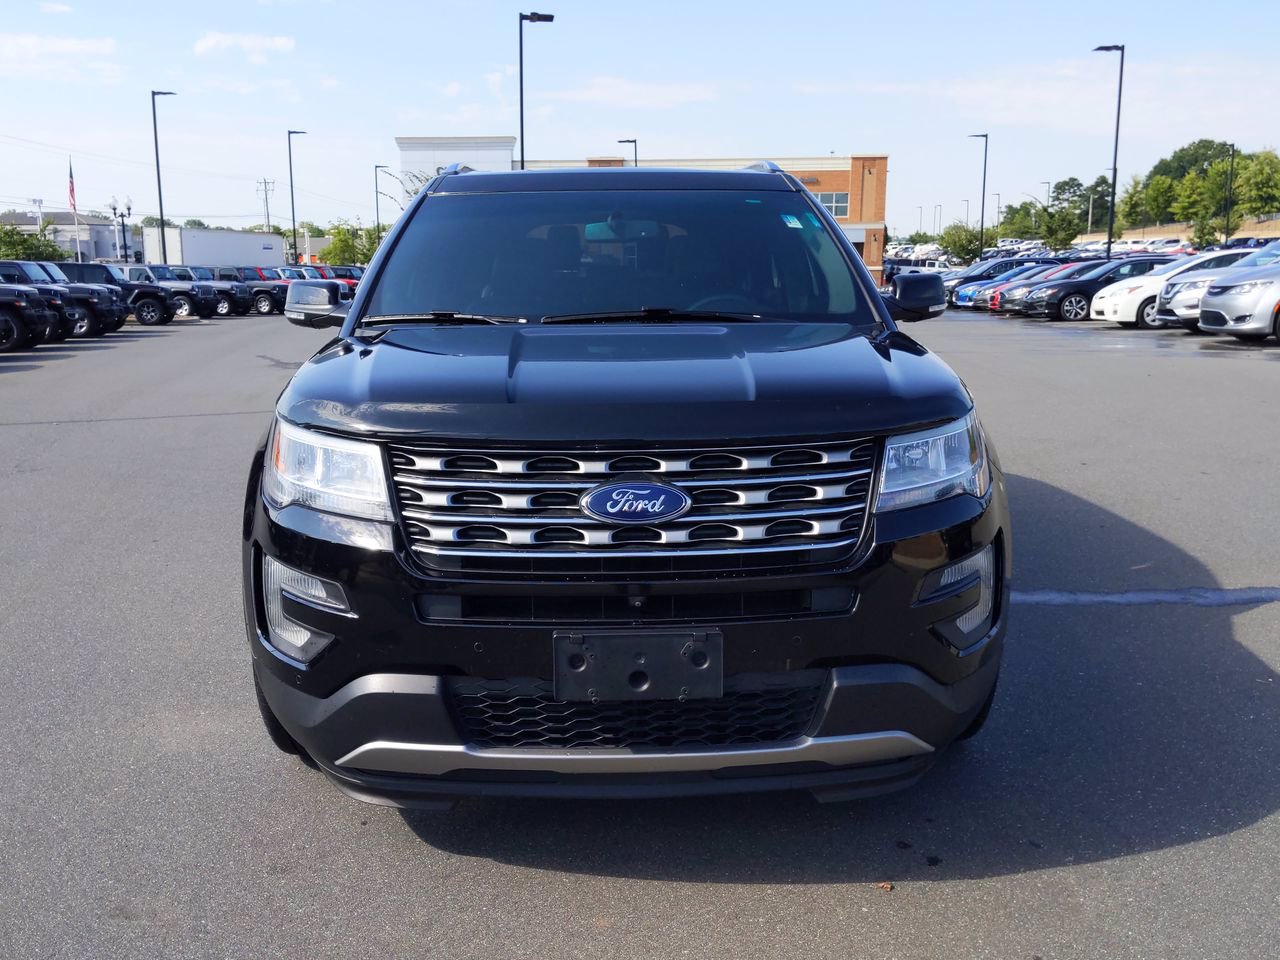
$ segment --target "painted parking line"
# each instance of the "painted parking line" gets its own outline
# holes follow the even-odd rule
[[[1046,606],[1140,605],[1186,605],[1206,607],[1218,607],[1280,603],[1280,587],[1214,588],[1192,588],[1170,590],[1145,590],[1114,592],[1089,592],[1046,590],[1010,592],[1014,604]]]

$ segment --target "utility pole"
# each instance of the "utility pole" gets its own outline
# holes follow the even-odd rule
[[[262,196],[264,205],[264,222],[268,232],[270,232],[271,223],[269,201],[274,188],[275,181],[264,178],[258,182],[259,186],[257,192]]]
[[[1230,146],[1230,153],[1226,197],[1226,205],[1223,229],[1224,242],[1230,238],[1231,232],[1230,220],[1232,204],[1234,165],[1234,159],[1236,147],[1233,142]]]

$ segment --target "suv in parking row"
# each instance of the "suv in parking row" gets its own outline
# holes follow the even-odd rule
[[[170,323],[174,314],[172,292],[154,282],[131,280],[118,265],[112,264],[66,261],[59,265],[66,275],[80,282],[102,285],[116,289],[121,300],[139,323],[147,326]]]

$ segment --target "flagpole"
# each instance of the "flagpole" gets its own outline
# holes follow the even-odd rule
[[[78,210],[75,197],[73,168],[71,156],[69,154],[69,194],[70,204],[72,208],[73,218],[76,234],[76,258],[77,262],[83,262],[80,225],[78,218]]]

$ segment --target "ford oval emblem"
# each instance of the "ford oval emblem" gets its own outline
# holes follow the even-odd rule
[[[583,511],[591,517],[608,523],[625,524],[653,524],[671,520],[683,515],[691,506],[692,499],[681,490],[669,485],[641,480],[637,481],[608,483],[591,489],[581,496],[580,504]]]

